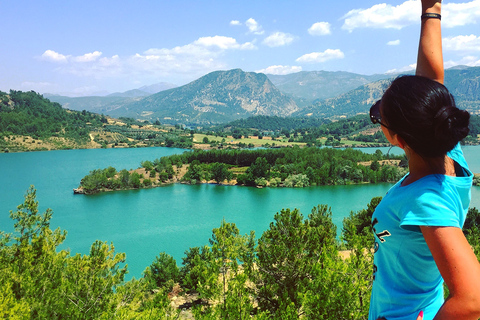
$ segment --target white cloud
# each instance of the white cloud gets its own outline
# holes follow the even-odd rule
[[[345,20],[342,28],[351,32],[355,29],[360,28],[385,28],[400,29],[413,24],[418,24],[421,5],[419,0],[408,0],[396,6],[384,3],[378,4],[366,9],[355,9],[350,11],[341,18]],[[442,25],[447,28],[477,23],[480,19],[480,0],[473,0],[473,1],[461,3],[447,3],[442,6]]]
[[[387,74],[395,74],[409,72],[416,69],[416,63],[412,64],[405,66],[401,68],[396,69],[392,69],[385,72]]]
[[[480,38],[472,34],[468,36],[464,35],[461,35],[453,37],[447,37],[442,39],[443,46],[444,50],[449,51],[480,51]]]
[[[284,75],[292,73],[294,73],[302,71],[302,67],[300,66],[290,66],[275,65],[267,67],[267,68],[255,71],[255,72],[260,73],[270,74],[277,75]]]
[[[47,50],[42,54],[41,58],[48,61],[65,63],[67,60],[68,56],[58,53],[52,50]]]
[[[242,45],[239,44],[234,38],[222,36],[215,36],[213,37],[202,37],[195,41],[194,44],[206,47],[217,47],[222,50],[235,49],[248,50],[255,49],[255,47],[252,43],[248,42]]]
[[[249,30],[249,32],[255,34],[260,35],[264,33],[264,31],[261,25],[259,25],[257,21],[252,18],[249,18],[245,23]]]
[[[335,59],[342,59],[344,58],[344,54],[341,50],[337,49],[328,49],[323,52],[315,52],[304,55],[295,60],[299,62],[320,63]]]
[[[455,61],[451,60],[447,61],[444,62],[444,67],[446,68],[450,68],[452,67],[461,65],[473,67],[476,66],[480,66],[480,57],[476,56],[465,56],[467,57],[463,57],[461,60]]]
[[[442,25],[446,27],[452,27],[461,26],[469,24],[474,24],[480,21],[480,0],[474,0],[470,2],[460,3],[448,3],[442,4]]]
[[[102,54],[102,52],[96,51],[92,53],[87,53],[83,55],[79,56],[66,55],[59,53],[56,52],[52,50],[47,50],[42,54],[41,58],[48,61],[60,63],[75,62],[83,63],[84,62],[93,62],[97,60]]]
[[[280,32],[276,32],[264,39],[263,43],[268,46],[271,47],[276,47],[288,45],[293,42],[293,40],[296,38],[292,35],[287,33]]]
[[[326,22],[316,22],[318,23],[314,23],[308,30],[309,34],[314,36],[318,36],[327,35],[331,34],[331,27],[330,23]]]
[[[257,49],[252,42],[238,43],[235,38],[220,36],[202,37],[189,44],[170,48],[152,48],[140,53],[122,57],[116,55],[109,57],[103,57],[101,51],[96,51],[78,56],[69,56],[49,50],[42,55],[42,59],[52,62],[64,62],[53,69],[60,73],[66,73],[84,77],[88,77],[97,79],[110,77],[123,78],[130,80],[136,77],[160,76],[165,77],[183,77],[194,78],[214,70],[223,69],[227,67],[222,58],[225,52],[231,50],[248,50]]]
[[[72,59],[78,62],[89,62],[97,60],[102,54],[102,52],[96,51],[92,53],[88,53],[81,56],[75,57]]]
[[[393,40],[388,42],[387,41],[387,45],[392,46],[396,46],[400,44],[400,40]]]
[[[240,21],[236,20],[232,20],[231,22],[230,20],[230,25],[235,26],[241,26],[242,24]]]
[[[400,29],[413,23],[418,22],[419,18],[418,14],[411,14],[420,11],[420,0],[409,0],[397,6],[393,6],[385,3],[378,4],[366,9],[355,9],[350,11],[343,17],[344,21],[342,28],[351,32],[357,28],[387,28]]]

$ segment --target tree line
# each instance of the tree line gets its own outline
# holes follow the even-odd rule
[[[212,180],[218,183],[235,180],[238,185],[267,187],[302,187],[324,185],[340,185],[360,183],[392,182],[397,180],[406,173],[406,159],[402,156],[395,156],[385,155],[379,150],[373,154],[368,154],[349,148],[343,149],[306,147],[308,148],[293,147],[289,148],[245,150],[234,149],[228,150],[197,150],[160,158],[153,161],[143,161],[141,165],[149,176],[123,170],[119,173],[113,168],[93,170],[81,180],[80,185],[87,193],[94,193],[107,189],[121,189],[150,187],[167,182],[173,178],[178,170],[184,166],[188,168],[182,180],[192,184]],[[382,160],[395,160],[400,165],[380,164]]]
[[[291,142],[303,142],[319,146],[318,139],[322,137],[329,137],[334,138],[326,145],[340,145],[340,138],[346,137],[350,140],[366,142],[385,143],[389,143],[380,131],[372,135],[361,134],[361,132],[374,127],[371,122],[368,114],[362,114],[343,119],[333,120],[312,117],[306,118],[296,118],[292,117],[286,118],[275,116],[254,116],[244,119],[236,120],[220,126],[215,126],[208,128],[203,128],[203,132],[220,136],[230,133],[235,138],[240,138],[243,136],[269,136],[276,137],[285,136]],[[480,132],[480,115],[472,115],[470,121],[470,134],[465,140],[469,143],[478,143],[478,135]]]
[[[89,134],[90,130],[95,127],[100,127],[108,121],[104,116],[85,111],[80,112],[76,111],[68,111],[62,107],[59,103],[54,103],[33,91],[26,92],[11,90],[8,94],[0,91],[0,133],[5,136],[12,135],[27,135],[34,138],[61,137],[69,138],[77,141],[84,142],[90,139]]]
[[[15,231],[11,233],[0,232],[0,317],[14,319],[178,319],[181,310],[172,307],[170,297],[195,294],[196,300],[182,308],[189,308],[196,319],[367,319],[372,278],[373,236],[370,226],[372,214],[381,198],[373,198],[365,209],[350,213],[343,221],[341,233],[338,237],[331,210],[327,205],[318,205],[305,217],[296,209],[283,209],[275,215],[268,229],[257,239],[254,232],[242,235],[234,223],[223,220],[218,228],[214,228],[207,245],[186,249],[180,268],[173,256],[161,251],[139,279],[123,280],[128,271],[125,254],[115,252],[114,245],[99,241],[93,242],[89,255],[74,254],[60,247],[68,234],[59,228],[52,230],[50,224],[53,212],[49,209],[39,214],[35,188],[31,187],[25,194],[25,201],[10,213]],[[480,248],[480,211],[471,207],[464,228],[465,235],[479,258]]]

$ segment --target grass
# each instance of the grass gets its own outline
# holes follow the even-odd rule
[[[240,139],[235,139],[229,135],[227,138],[221,137],[217,137],[213,135],[209,135],[196,133],[194,135],[193,142],[195,143],[202,144],[205,137],[207,137],[209,142],[215,141],[221,144],[223,140],[225,144],[234,145],[241,143],[247,144],[252,144],[258,147],[267,144],[271,145],[275,144],[275,146],[294,146],[292,145],[305,146],[307,143],[299,142],[288,142],[288,139],[282,139],[272,140],[271,137],[264,137],[263,139],[259,139],[256,137],[244,137]]]

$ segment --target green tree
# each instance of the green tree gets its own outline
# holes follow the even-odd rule
[[[119,172],[119,177],[118,179],[122,188],[128,188],[130,184],[130,172],[125,169],[124,169]]]
[[[469,243],[472,247],[478,259],[480,260],[480,211],[476,208],[469,208],[465,222],[463,227],[463,231]]]
[[[267,178],[268,172],[270,168],[270,166],[266,158],[264,157],[258,157],[253,164],[252,163],[248,169],[247,168],[247,173],[251,173],[252,174],[254,178],[259,178],[263,177]]]
[[[51,209],[47,209],[43,215],[39,213],[36,198],[36,191],[32,186],[26,193],[24,203],[18,206],[16,211],[9,214],[14,221],[15,235],[2,234],[0,244],[0,287],[8,304],[17,309],[19,317],[28,310],[28,319],[60,319],[64,318],[87,319],[97,318],[101,315],[110,313],[113,307],[111,299],[117,285],[121,283],[126,272],[126,267],[120,268],[119,264],[125,260],[125,254],[114,254],[113,245],[109,245],[99,242],[94,243],[89,255],[82,256],[78,255],[71,257],[68,251],[62,250],[57,251],[58,247],[66,238],[66,232],[59,229],[52,231],[49,226],[52,215]],[[0,306],[4,306],[4,302],[0,302]],[[14,296],[15,302],[10,301]]]
[[[209,241],[211,245],[211,254],[208,260],[204,262],[203,267],[204,273],[214,274],[210,277],[202,277],[199,282],[199,289],[201,296],[211,301],[219,301],[219,304],[197,307],[194,313],[199,319],[245,319],[250,317],[250,314],[253,309],[252,299],[247,287],[248,276],[247,273],[253,269],[254,247],[254,236],[253,232],[250,236],[241,236],[238,229],[235,224],[226,222],[222,220],[221,227],[212,229],[212,236]],[[244,263],[247,271],[241,272],[246,269],[239,266]]]
[[[19,307],[27,304],[30,311],[29,317],[35,319],[56,318],[57,310],[64,310],[68,307],[64,299],[62,299],[64,286],[62,285],[63,279],[62,272],[68,252],[63,250],[57,253],[56,248],[66,239],[66,232],[57,228],[54,232],[50,228],[50,221],[53,213],[51,209],[47,209],[44,214],[39,213],[36,198],[36,191],[32,185],[25,195],[25,202],[18,206],[16,211],[11,211],[10,216],[14,223],[15,235],[4,235],[1,248],[0,262],[2,266],[0,274],[0,287],[8,286],[14,294],[17,301],[21,302]],[[6,294],[11,291],[7,289]]]
[[[190,164],[184,178],[187,180],[194,180],[199,181],[203,180],[203,172],[202,167],[199,160],[193,160]]]
[[[217,183],[221,183],[226,180],[229,181],[233,178],[233,173],[229,171],[227,166],[223,163],[220,163],[216,162],[211,165],[211,175],[212,179],[216,181]]]
[[[371,199],[371,200],[366,209],[362,209],[356,212],[350,212],[349,216],[343,219],[342,239],[346,245],[347,249],[352,249],[356,241],[360,241],[362,246],[365,248],[369,248],[373,247],[374,238],[373,236],[373,232],[371,227],[372,223],[372,217],[373,213],[378,205],[382,199],[382,197],[375,197]],[[358,240],[355,236],[359,236]]]
[[[115,253],[113,244],[108,244],[97,240],[92,244],[89,255],[82,255],[78,254],[72,257],[67,257],[67,263],[65,274],[68,278],[68,285],[65,287],[64,296],[72,304],[68,311],[70,316],[76,319],[94,319],[105,313],[113,313],[115,307],[113,298],[116,287],[122,283],[127,270],[126,266],[120,268],[120,264],[125,262],[125,253]]]
[[[135,188],[140,188],[141,186],[141,175],[137,172],[132,172],[132,173],[129,178],[128,186]]]
[[[180,271],[176,263],[175,259],[171,256],[164,252],[161,252],[155,259],[148,269],[145,272],[145,277],[150,286],[151,289],[160,288],[167,284],[169,281],[173,284],[178,282],[180,279]]]
[[[257,263],[258,271],[255,277],[256,288],[259,305],[262,310],[267,310],[277,317],[279,317],[287,312],[294,310],[297,318],[300,314],[304,295],[308,290],[316,265],[322,257],[323,248],[335,247],[335,241],[336,229],[331,220],[331,210],[326,206],[319,206],[313,209],[306,221],[298,210],[283,209],[274,216],[274,222],[270,223],[270,228],[264,232],[258,243]]]
[[[190,248],[185,251],[185,256],[182,260],[182,266],[180,270],[180,276],[182,280],[184,287],[189,291],[199,291],[199,284],[205,282],[205,276],[204,270],[208,269],[204,266],[212,259],[211,257],[212,255],[210,249],[206,246],[200,247],[196,247]]]

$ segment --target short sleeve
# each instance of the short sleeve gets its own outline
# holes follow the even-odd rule
[[[412,202],[400,222],[400,227],[409,229],[412,226],[431,226],[454,227],[461,228],[461,224],[457,206],[457,201],[451,197],[451,194],[435,188],[429,188],[412,198]]]

